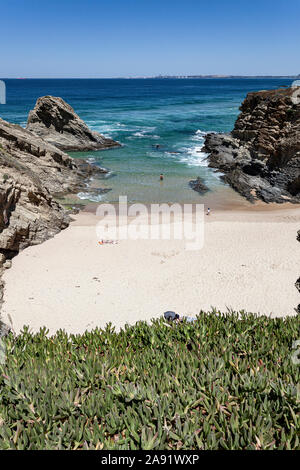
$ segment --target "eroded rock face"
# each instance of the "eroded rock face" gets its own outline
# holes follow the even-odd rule
[[[27,246],[40,243],[53,236],[68,225],[70,218],[53,196],[76,192],[86,189],[86,182],[93,173],[105,171],[80,160],[74,160],[67,154],[35,135],[17,125],[10,124],[0,118],[0,263],[2,267],[5,262]]]
[[[16,159],[16,164],[20,165],[20,172],[23,166],[27,172],[31,170],[31,176],[33,179],[38,178],[39,182],[52,194],[60,194],[76,192],[81,189],[85,188],[84,180],[88,177],[96,173],[102,173],[106,171],[98,167],[89,164],[83,160],[79,159],[74,160],[66,153],[60,150],[43,139],[17,125],[12,124],[0,119],[0,148],[4,156],[7,155],[6,163],[8,166],[10,159],[9,155]]]
[[[70,219],[63,209],[53,198],[49,191],[45,187],[37,174],[27,167],[11,154],[0,147],[0,306],[1,306],[4,286],[1,277],[3,270],[11,266],[9,259],[15,256],[21,250],[31,245],[40,243],[53,236],[68,225]]]
[[[55,201],[50,193],[45,187],[37,174],[28,169],[9,153],[3,152],[0,148],[0,252],[5,258],[10,258],[26,247],[33,244],[37,244],[53,236],[68,225],[70,219],[58,202]]]
[[[231,134],[209,134],[206,139],[204,151],[209,153],[209,166],[220,169],[225,173],[224,180],[245,197],[250,200],[260,199],[266,202],[291,202],[300,203],[300,104],[293,101],[294,88],[255,92],[249,93],[241,107],[241,113],[236,121],[234,129]]]
[[[83,151],[107,149],[121,145],[111,139],[105,137],[97,132],[91,131],[85,123],[80,119],[71,106],[62,99],[57,97],[45,96],[38,99],[33,110],[31,110],[28,117],[27,128],[30,131],[41,137],[49,143],[63,150],[70,151]]]

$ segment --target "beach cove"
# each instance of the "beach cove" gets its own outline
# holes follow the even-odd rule
[[[249,311],[276,317],[294,315],[299,301],[295,282],[298,277],[299,250],[296,238],[300,220],[300,208],[292,205],[268,205],[262,203],[240,210],[215,211],[205,219],[205,235],[203,249],[196,251],[187,251],[184,240],[121,240],[115,245],[99,245],[96,233],[96,225],[99,220],[94,213],[81,210],[69,227],[41,245],[29,247],[12,260],[12,268],[4,273],[5,289],[2,316],[4,323],[11,324],[16,332],[20,332],[25,324],[35,331],[45,326],[51,334],[61,328],[70,333],[79,333],[99,327],[103,327],[110,322],[117,328],[143,320],[149,321],[160,316],[167,310],[173,310],[183,315],[196,316],[201,310],[208,311],[213,307],[223,312],[229,309]]]

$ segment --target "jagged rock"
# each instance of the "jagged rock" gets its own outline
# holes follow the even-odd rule
[[[37,244],[53,236],[68,225],[70,218],[66,212],[54,198],[54,196],[81,191],[87,189],[87,182],[91,175],[104,170],[78,159],[74,160],[70,156],[29,131],[0,119],[0,252],[5,259],[10,259],[22,249],[30,245]],[[2,258],[2,267],[5,262]]]
[[[46,140],[50,144],[54,145],[62,150],[71,151],[83,151],[107,149],[121,145],[119,143],[96,132],[90,130],[83,120],[81,120],[70,105],[60,98],[49,96],[45,96],[38,99],[34,108],[29,114],[27,124],[27,129]]]
[[[53,236],[68,225],[70,219],[65,213],[63,209],[53,198],[49,191],[43,184],[37,172],[34,172],[10,153],[4,152],[0,148],[0,251],[5,258],[10,258],[17,254],[20,250],[33,244],[37,244]]]
[[[294,101],[292,96],[295,92],[295,88],[283,89],[257,92],[248,94],[241,107],[241,112],[235,124],[234,130],[229,134],[207,134],[203,151],[209,153],[209,166],[220,169],[225,173],[224,180],[240,193],[251,201],[259,199],[269,202],[289,202],[300,203],[300,103]]]
[[[202,194],[208,191],[209,191],[209,189],[205,184],[200,177],[198,177],[194,180],[192,180],[189,182],[189,186],[194,190]]]
[[[74,160],[69,155],[50,144],[43,139],[17,125],[12,124],[0,119],[0,149],[2,153],[3,163],[3,167],[8,166],[8,168],[11,157],[15,158],[13,166],[18,168],[20,172],[25,169],[27,173],[31,171],[31,178],[36,179],[52,194],[72,193],[82,189],[85,187],[84,181],[94,174],[103,173],[103,169],[92,165],[83,160],[79,159]]]

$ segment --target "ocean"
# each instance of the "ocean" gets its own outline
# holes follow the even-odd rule
[[[111,189],[104,194],[98,194],[97,190],[90,191],[89,187],[78,195],[82,202],[117,202],[120,195],[126,195],[129,202],[190,202],[207,204],[213,207],[244,204],[244,200],[219,178],[223,174],[207,167],[206,154],[202,152],[205,134],[209,132],[227,132],[232,129],[239,112],[239,107],[248,92],[266,89],[275,89],[283,85],[290,85],[292,81],[287,79],[18,79],[5,80],[7,88],[7,105],[0,105],[0,117],[8,121],[25,127],[29,110],[33,108],[39,96],[50,95],[61,97],[69,103],[90,128],[114,139],[121,143],[122,147],[106,151],[72,153],[73,158],[81,157],[110,170],[106,176],[92,182],[93,187]],[[198,176],[202,177],[211,191],[202,196],[189,188],[189,181]],[[164,173],[164,181],[160,183],[159,178],[160,173]]]

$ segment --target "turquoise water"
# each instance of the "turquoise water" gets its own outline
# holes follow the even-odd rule
[[[201,202],[220,205],[233,202],[238,203],[244,201],[221,181],[220,174],[207,167],[206,155],[201,151],[206,133],[211,131],[226,132],[231,130],[239,111],[239,107],[248,92],[264,89],[272,89],[291,84],[291,80],[279,79],[137,79],[133,80],[117,79],[87,80],[83,79],[6,80],[7,90],[7,104],[0,107],[0,116],[4,119],[25,126],[28,112],[34,105],[37,98],[44,95],[60,96],[72,105],[81,118],[93,129],[120,142],[123,147],[107,151],[90,152],[71,154],[75,157],[83,157],[111,171],[104,179],[91,183],[96,187],[112,188],[110,192],[102,195],[91,194],[88,189],[79,195],[84,200],[117,202],[119,195],[127,195],[128,201],[151,202]],[[209,187],[211,191],[203,197],[189,188],[188,182],[200,175]],[[160,172],[164,174],[163,184],[159,180]]]

